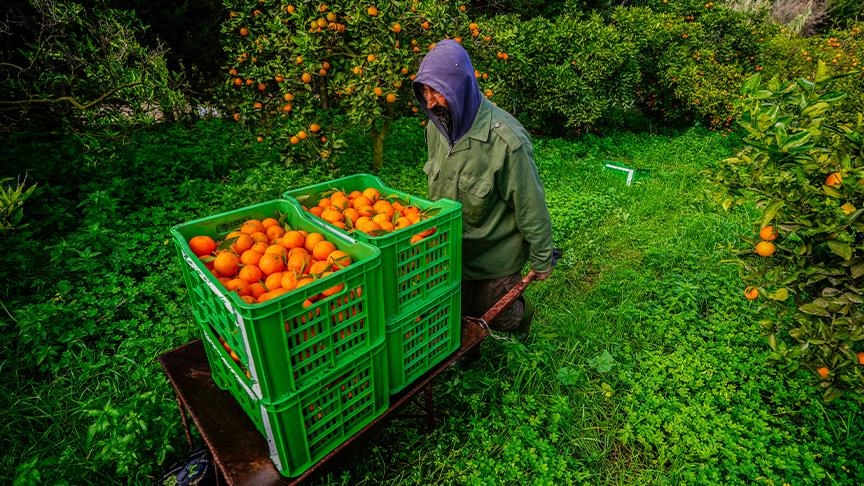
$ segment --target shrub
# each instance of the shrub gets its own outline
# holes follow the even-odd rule
[[[754,197],[762,213],[753,234],[742,237],[744,247],[735,250],[743,279],[748,288],[758,288],[758,299],[777,308],[780,317],[763,321],[774,357],[792,370],[801,366],[812,371],[825,391],[824,398],[829,401],[845,391],[864,402],[864,314],[859,306],[864,300],[861,289],[864,275],[864,226],[860,220],[864,207],[864,124],[861,115],[847,123],[832,122],[827,115],[846,95],[828,88],[838,77],[829,75],[827,66],[821,62],[812,80],[803,78],[782,82],[776,78],[764,83],[759,75],[752,77],[743,87],[741,127],[746,131],[745,148],[734,157],[724,160],[716,179],[726,186],[731,196],[723,200],[727,206],[745,197]]]
[[[512,112],[531,130],[547,134],[562,134],[564,130],[580,132],[590,127],[613,122],[620,112],[629,110],[634,101],[634,92],[639,80],[638,64],[632,44],[613,27],[605,24],[597,14],[584,19],[569,14],[549,19],[538,17],[523,22],[513,16],[499,16],[479,23],[481,39],[471,53],[477,70],[484,76],[488,73],[489,79],[487,95],[500,106]]]
[[[0,38],[5,44],[18,45],[20,49],[3,51],[0,58],[0,96],[7,122],[39,122],[54,126],[61,123],[92,131],[145,124],[164,117],[175,118],[183,113],[187,105],[179,83],[168,69],[163,49],[144,46],[136,38],[146,30],[133,12],[109,8],[108,2],[98,0],[90,10],[77,3],[60,3],[50,0],[33,3],[33,7],[13,11]]]

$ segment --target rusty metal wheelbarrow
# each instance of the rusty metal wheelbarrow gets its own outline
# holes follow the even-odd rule
[[[524,292],[530,283],[536,280],[536,276],[532,274],[530,278],[521,282],[515,286],[503,296],[484,313],[481,317],[465,316],[462,317],[461,338],[462,345],[457,353],[459,357],[473,350],[482,340],[491,335],[491,332],[489,324],[504,310],[519,298]],[[562,250],[554,247],[552,257],[552,266],[554,267],[562,254]]]

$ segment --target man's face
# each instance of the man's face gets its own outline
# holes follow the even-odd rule
[[[447,100],[441,93],[424,84],[421,91],[427,105],[427,108],[431,110],[437,107],[444,108],[448,108]]]

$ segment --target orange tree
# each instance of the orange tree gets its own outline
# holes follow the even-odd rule
[[[824,398],[829,401],[847,390],[858,400],[864,401],[864,270],[864,125],[860,113],[852,123],[831,122],[828,113],[846,97],[842,92],[828,90],[830,83],[841,76],[828,76],[826,64],[820,63],[814,76],[783,82],[773,79],[765,83],[758,74],[745,83],[740,104],[743,114],[739,122],[745,131],[745,148],[735,156],[722,162],[716,174],[718,180],[729,189],[721,194],[726,205],[755,196],[761,214],[752,234],[743,238],[745,246],[735,251],[745,285],[745,297],[775,308],[778,312],[763,322],[772,351],[771,356],[793,369],[801,367],[811,370],[825,391]]]
[[[458,31],[467,29],[466,7],[460,2],[422,0],[344,1],[321,2],[272,0],[225,0],[230,13],[223,26],[224,47],[228,56],[225,90],[228,105],[233,107],[233,119],[257,131],[257,141],[268,140],[288,148],[287,158],[291,160],[327,160],[343,149],[338,135],[349,127],[368,129],[373,141],[373,170],[383,166],[383,146],[391,120],[415,110],[411,81],[422,57],[440,38],[458,38]]]

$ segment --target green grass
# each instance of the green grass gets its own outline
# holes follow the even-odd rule
[[[536,140],[535,149],[555,229],[555,242],[565,252],[550,280],[533,284],[526,293],[539,307],[529,346],[487,338],[481,359],[474,367],[449,369],[433,386],[439,427],[425,435],[420,421],[399,417],[346,461],[343,469],[321,480],[320,484],[670,484],[861,484],[864,480],[864,413],[849,399],[823,404],[817,380],[805,372],[786,374],[767,361],[767,345],[759,330],[757,305],[746,301],[736,268],[722,263],[729,244],[751,229],[753,216],[746,207],[727,214],[711,205],[703,194],[710,188],[705,171],[736,150],[736,141],[699,129],[663,134],[616,133],[574,140]],[[365,136],[351,138],[352,158],[341,167],[285,167],[267,145],[240,143],[248,137],[217,121],[191,127],[167,126],[113,141],[91,140],[85,145],[72,140],[4,134],[13,164],[1,174],[15,177],[22,167],[41,188],[25,208],[28,227],[3,237],[0,267],[6,286],[0,291],[4,381],[0,382],[0,412],[4,418],[0,481],[22,483],[145,483],[157,478],[187,451],[176,404],[155,357],[197,336],[168,230],[172,225],[279,196],[284,190],[355,172],[368,172],[371,156]],[[423,134],[415,119],[394,125],[381,178],[390,186],[425,195]],[[646,170],[629,188],[622,173],[602,168],[609,160]]]

